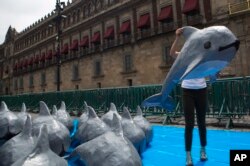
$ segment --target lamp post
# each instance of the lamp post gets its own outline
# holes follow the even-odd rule
[[[60,91],[60,79],[61,81],[60,77],[61,73],[60,71],[61,63],[60,48],[61,36],[62,32],[61,27],[61,23],[63,16],[61,13],[61,12],[63,9],[62,5],[64,5],[64,2],[60,2],[60,0],[57,0],[56,3],[56,7],[55,11],[57,12],[57,15],[55,19],[56,26],[57,32],[56,40],[57,42],[57,49],[56,47],[57,57],[56,55],[57,59],[57,91]]]

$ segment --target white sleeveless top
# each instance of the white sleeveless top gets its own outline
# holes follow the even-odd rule
[[[191,89],[202,89],[207,87],[206,81],[205,78],[199,78],[195,79],[189,79],[183,80],[181,86],[182,88]]]

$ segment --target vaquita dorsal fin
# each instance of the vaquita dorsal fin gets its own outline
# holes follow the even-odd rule
[[[61,101],[60,111],[61,110],[66,110],[66,106],[64,101]]]
[[[183,29],[183,35],[186,40],[196,32],[200,30],[196,28],[191,26],[184,26]]]
[[[86,101],[84,101],[83,107],[86,112],[88,109],[88,105]]]
[[[40,102],[40,110],[39,115],[47,116],[51,115],[49,110],[45,102],[41,101]]]
[[[117,134],[123,136],[123,132],[121,122],[117,114],[115,114],[113,115],[112,126],[112,131]]]
[[[127,107],[123,107],[123,109],[122,118],[123,118],[127,119],[132,120],[130,113]]]
[[[97,116],[95,111],[93,107],[89,106],[88,105],[88,109],[89,113],[88,114],[89,118],[96,118]]]
[[[137,106],[137,111],[136,115],[138,116],[142,116],[143,114],[142,115],[142,111],[140,107],[141,106]]]
[[[3,100],[1,103],[0,112],[9,111],[7,106],[5,102]]]
[[[25,125],[22,132],[26,135],[31,136],[32,134],[32,124],[31,115],[28,114],[26,120]]]
[[[56,105],[53,105],[52,114],[53,115],[57,115],[57,109]]]
[[[26,107],[25,103],[22,103],[21,113],[22,112],[26,112]]]
[[[45,152],[49,150],[50,149],[49,145],[49,141],[48,132],[47,125],[45,124],[43,125],[42,125],[40,129],[39,134],[37,141],[37,142],[33,151],[33,153],[37,154]]]
[[[117,109],[114,103],[110,103],[110,111],[116,111],[117,113]]]

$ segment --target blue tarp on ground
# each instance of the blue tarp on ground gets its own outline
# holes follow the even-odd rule
[[[250,150],[250,132],[245,131],[245,132],[242,131],[230,130],[213,129],[207,128],[207,142],[208,144],[206,148],[208,157],[208,161],[202,163],[199,159],[200,155],[200,143],[198,129],[194,127],[193,135],[192,156],[193,158],[194,166],[229,166],[230,162],[230,150]],[[147,149],[142,155],[143,166],[184,166],[186,157],[185,151],[184,140],[184,127],[167,126],[153,125],[153,129],[154,135],[153,139],[150,145]],[[72,164],[75,166],[77,164]],[[73,165],[69,163],[69,165]]]
[[[228,166],[230,163],[229,156],[230,158],[230,149],[245,149],[250,150],[250,132],[244,132],[229,130],[223,130],[207,129],[207,140],[208,144],[206,150],[207,148],[208,161],[204,162],[199,162],[200,148],[200,143],[198,130],[199,129],[195,128],[193,134],[193,140],[192,151],[193,161],[195,166]],[[154,137],[150,147],[143,153],[142,157],[143,165],[146,166],[166,166],[168,165],[181,166],[185,165],[185,159],[184,134],[184,127],[160,126],[155,125],[154,127],[153,125]]]

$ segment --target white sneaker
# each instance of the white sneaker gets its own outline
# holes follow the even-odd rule
[[[201,161],[205,161],[208,160],[205,149],[205,147],[202,147],[200,151],[200,159]]]
[[[192,159],[191,154],[192,153],[188,152],[186,154],[186,166],[193,166],[193,162]]]

